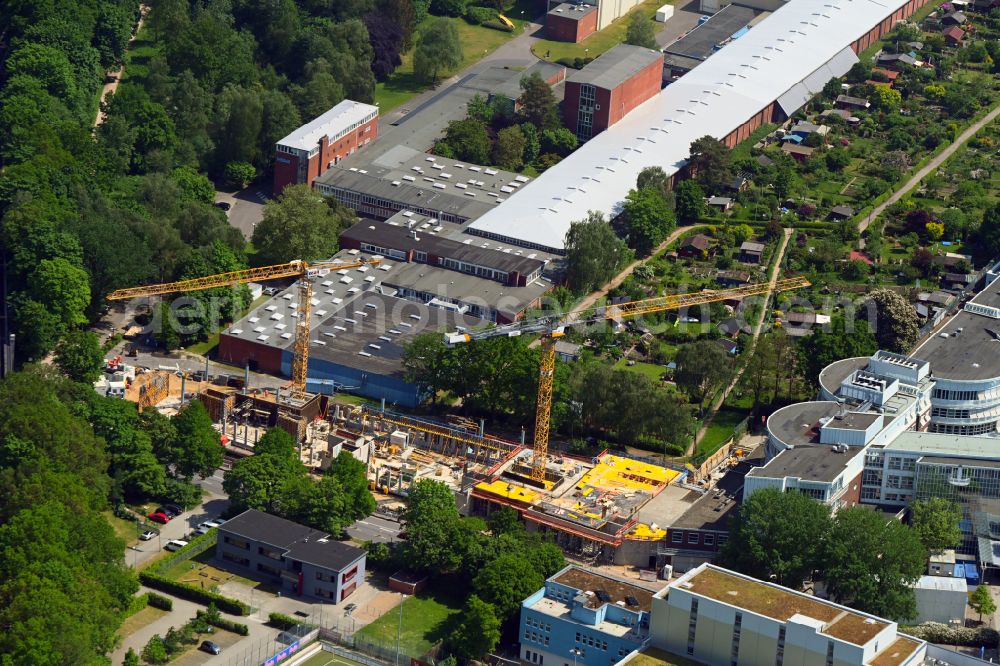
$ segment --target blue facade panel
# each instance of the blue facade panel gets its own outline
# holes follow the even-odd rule
[[[366,371],[310,356],[308,374],[309,380],[306,390],[330,395],[336,389],[377,400],[385,399],[387,406],[393,405],[410,408],[418,406],[422,400],[417,386],[398,377]],[[293,352],[286,350],[282,354],[282,373],[287,376],[291,376]]]

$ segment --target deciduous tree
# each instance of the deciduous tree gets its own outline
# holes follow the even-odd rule
[[[968,605],[979,614],[979,620],[981,623],[983,615],[992,615],[997,609],[996,603],[993,599],[988,586],[984,584],[980,584],[969,596]]]
[[[481,598],[495,607],[499,618],[505,619],[513,615],[520,607],[521,601],[542,587],[544,583],[542,576],[533,566],[520,555],[511,553],[502,555],[493,560],[480,570],[473,582],[473,590]]]
[[[878,347],[875,337],[872,333],[867,321],[861,320],[852,320],[849,327],[844,317],[838,316],[832,319],[829,325],[816,327],[811,334],[800,341],[800,361],[805,369],[806,378],[813,385],[817,384],[820,372],[830,364],[841,359],[872,355]]]
[[[485,164],[489,158],[491,147],[491,142],[485,124],[478,120],[467,118],[461,120],[451,121],[446,129],[445,140],[452,149],[457,159],[478,164]]]
[[[60,369],[69,377],[75,381],[85,383],[92,383],[100,377],[103,364],[103,351],[98,338],[93,332],[81,330],[74,330],[64,335],[56,347],[56,362]]]
[[[173,466],[176,475],[189,481],[196,474],[202,477],[209,476],[222,465],[223,453],[219,433],[214,429],[211,418],[199,400],[195,400],[188,403],[173,420],[176,431],[176,437],[173,448],[176,454]]]
[[[824,546],[831,528],[829,510],[824,506],[799,492],[783,492],[773,487],[755,491],[740,507],[736,516],[729,521],[730,536],[721,553],[720,561],[722,565],[762,580],[797,589],[820,564]]]
[[[825,545],[822,569],[830,596],[835,601],[878,616],[908,621],[917,615],[913,585],[924,572],[926,564],[926,551],[916,533],[907,527],[878,513],[862,507],[848,507],[837,512]]]
[[[445,18],[438,18],[421,30],[417,38],[416,49],[414,53],[414,71],[417,76],[436,82],[440,72],[455,69],[461,64],[462,56],[462,48],[458,32],[453,22]]]
[[[590,211],[586,219],[571,223],[565,242],[567,261],[566,277],[569,287],[577,294],[587,293],[599,288],[612,279],[624,265],[630,261],[633,255],[623,240],[618,237],[600,212]]]
[[[708,396],[728,375],[730,368],[729,358],[720,346],[708,339],[682,345],[678,350],[675,361],[677,365],[675,377],[678,386],[684,389],[702,405]]]
[[[719,192],[725,184],[732,180],[733,175],[731,161],[731,155],[727,146],[714,137],[706,135],[692,142],[690,148],[689,168],[693,176],[705,189],[709,194]]]
[[[493,150],[493,162],[502,168],[515,171],[523,167],[526,141],[519,126],[515,125],[503,129],[498,133],[496,143]]]
[[[643,256],[650,254],[675,226],[674,214],[658,191],[651,189],[631,190],[626,197],[622,210],[628,232],[627,241],[630,247],[636,250],[638,255]]]
[[[489,603],[482,601],[477,595],[472,595],[467,600],[461,614],[461,620],[447,638],[447,642],[453,652],[464,659],[471,660],[478,659],[493,651],[499,643],[501,622],[497,617],[493,607]]]
[[[265,203],[263,219],[254,229],[253,239],[260,261],[270,265],[298,259],[310,261],[329,258],[337,252],[339,233],[354,221],[354,216],[350,211],[332,200],[326,199],[305,185],[294,185],[285,188],[279,198]]]
[[[905,298],[897,292],[887,289],[880,289],[871,293],[870,298],[876,308],[876,326],[875,335],[878,342],[879,348],[898,353],[909,354],[918,341],[920,334],[919,322],[915,310]]]
[[[691,224],[701,219],[705,213],[705,196],[703,190],[697,181],[688,179],[680,182],[674,190],[675,198],[675,209],[678,220],[685,224]]]
[[[654,28],[652,20],[648,18],[641,10],[632,12],[629,17],[625,40],[625,43],[646,48],[653,49],[657,48]]]
[[[524,122],[528,122],[536,126],[540,131],[557,129],[561,127],[561,123],[558,108],[558,103],[549,84],[536,72],[528,76],[522,77],[520,82],[521,94],[517,101],[520,106],[519,116]]]
[[[949,500],[942,498],[931,498],[923,500],[917,500],[911,504],[911,527],[923,544],[926,549],[934,551],[957,547],[963,539],[959,523],[962,518],[962,512],[960,506]]]

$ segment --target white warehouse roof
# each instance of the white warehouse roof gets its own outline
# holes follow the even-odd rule
[[[332,138],[355,125],[363,122],[377,115],[379,110],[377,106],[345,99],[318,117],[296,129],[277,143],[279,145],[306,151],[316,148],[323,136]]]
[[[689,156],[690,142],[708,134],[722,139],[776,100],[787,113],[793,113],[832,77],[843,75],[858,60],[849,45],[905,4],[907,0],[791,0],[773,14],[626,116],[623,120],[593,138],[566,159],[552,167],[505,202],[472,223],[467,230],[472,233],[561,252],[571,222],[583,219],[590,209],[611,215],[635,183],[638,173],[646,166],[661,166],[670,176],[682,167]]]

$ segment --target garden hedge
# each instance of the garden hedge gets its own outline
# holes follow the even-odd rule
[[[190,601],[207,605],[213,603],[221,610],[231,614],[246,616],[251,610],[249,605],[241,601],[224,596],[220,594],[175,581],[158,574],[143,570],[139,575],[140,582],[148,587],[156,589]]]
[[[153,592],[149,592],[147,595],[147,602],[149,606],[168,611],[172,611],[172,598],[167,597]]]
[[[196,617],[203,620],[207,623],[214,626],[243,636],[247,636],[249,632],[248,625],[240,623],[220,617],[216,618],[211,618],[206,611],[198,610],[196,613]]]
[[[273,627],[283,630],[288,630],[300,623],[297,620],[291,616],[275,612],[271,612],[269,616],[268,624]]]

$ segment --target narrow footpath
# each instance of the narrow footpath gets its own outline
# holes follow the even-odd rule
[[[939,167],[959,148],[963,145],[983,127],[994,120],[1000,113],[1000,105],[998,105],[985,116],[971,125],[959,135],[959,137],[923,167],[916,172],[905,184],[896,189],[888,199],[874,208],[859,224],[859,229],[862,235],[872,221],[877,219],[887,207],[897,202],[907,193],[918,185],[926,177]]]
[[[109,96],[115,92],[119,84],[121,78],[124,72],[124,65],[115,71],[108,71],[105,75],[112,78],[105,83],[102,90],[98,108],[93,126],[95,130],[104,122],[105,118],[103,107]],[[126,52],[133,49],[138,35],[148,14],[150,7],[143,3],[140,7],[140,16],[126,49]]]
[[[783,259],[790,237],[794,230],[790,228],[785,228],[783,238],[769,277],[769,284],[772,290],[766,296],[761,308],[757,321],[752,330],[752,335],[749,347],[745,356],[748,362],[754,353],[757,341],[763,329],[764,322],[767,314],[769,301],[774,294],[773,290],[780,274]],[[730,393],[739,381],[747,365],[745,362],[737,371],[728,385],[711,403],[702,426],[685,452],[686,457],[693,455],[697,443],[704,436],[714,417]]]

